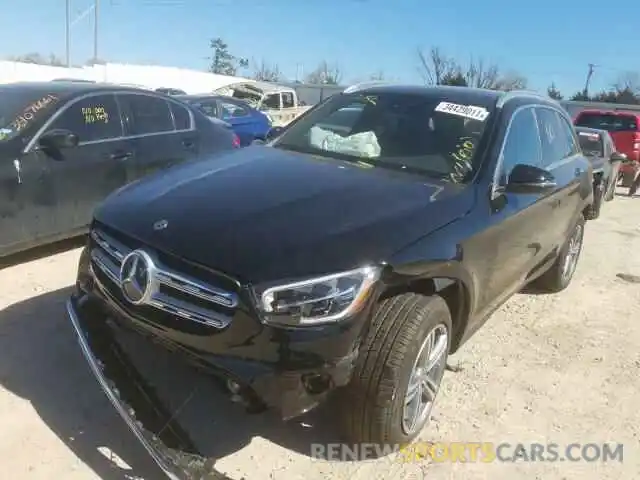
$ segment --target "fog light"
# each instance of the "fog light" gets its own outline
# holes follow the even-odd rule
[[[307,374],[302,377],[302,382],[305,388],[309,394],[314,395],[320,394],[324,392],[330,388],[331,384],[331,379],[328,375],[324,374]]]
[[[233,394],[239,394],[241,390],[241,385],[233,380],[229,379],[228,379],[226,383],[227,383],[227,387],[229,391]]]

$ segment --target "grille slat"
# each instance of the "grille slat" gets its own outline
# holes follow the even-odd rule
[[[233,310],[238,306],[238,296],[234,293],[199,280],[190,275],[168,268],[157,259],[157,252],[143,246],[134,249],[110,235],[94,227],[90,234],[92,241],[90,253],[92,268],[97,270],[109,280],[110,286],[101,280],[102,288],[114,289],[118,292],[111,292],[116,298],[123,298],[120,277],[120,270],[125,257],[135,250],[142,250],[153,259],[153,274],[151,280],[157,286],[148,300],[142,305],[126,304],[121,302],[123,307],[134,313],[141,306],[152,307],[166,314],[179,317],[183,319],[218,328],[225,328],[231,321]]]

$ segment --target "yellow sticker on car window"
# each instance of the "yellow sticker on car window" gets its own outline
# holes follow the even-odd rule
[[[85,124],[90,125],[98,123],[103,123],[105,124],[109,122],[109,115],[104,106],[102,105],[94,105],[92,106],[88,106],[81,109],[82,116]]]

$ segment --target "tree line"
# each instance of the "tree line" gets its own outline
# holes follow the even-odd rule
[[[496,64],[481,58],[470,57],[467,62],[462,62],[448,55],[439,47],[433,47],[426,51],[420,48],[416,49],[417,69],[425,84],[434,85],[465,86],[507,91],[527,88],[527,78],[510,69],[505,71]],[[229,46],[221,37],[210,39],[209,45],[210,51],[208,72],[232,76],[247,76],[259,81],[278,82],[287,80],[277,64],[264,60],[257,61],[232,54]],[[566,100],[600,102],[626,104],[640,104],[640,75],[630,72],[622,75],[610,88],[594,93],[589,92],[586,88],[569,96]],[[339,85],[344,79],[344,73],[338,64],[322,60],[309,72],[300,79],[295,79],[300,83],[334,85]],[[65,66],[65,62],[54,54],[44,55],[37,53],[29,53],[21,56],[8,57],[10,60],[43,65]],[[557,100],[565,100],[563,93],[552,83],[547,89],[548,96]],[[379,70],[370,74],[365,80],[379,81],[387,79],[384,71]],[[102,59],[88,59],[85,65],[104,64]]]
[[[573,101],[598,102],[636,105],[640,105],[640,76],[634,72],[627,72],[619,77],[609,88],[594,93],[590,93],[587,88],[575,93],[566,99]],[[547,89],[548,96],[557,100],[564,100],[563,94],[559,91],[553,82]]]

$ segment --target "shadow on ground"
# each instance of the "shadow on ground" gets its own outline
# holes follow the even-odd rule
[[[54,255],[76,248],[83,246],[86,242],[86,235],[73,238],[34,248],[8,256],[0,258],[0,269],[2,269],[36,260]]]
[[[70,287],[35,297],[8,307],[0,313],[0,384],[11,392],[29,401],[49,428],[88,466],[102,479],[117,480],[136,478],[159,479],[162,475],[107,400],[88,368],[66,318],[64,304],[70,293]],[[309,456],[311,442],[335,442],[335,428],[326,411],[318,411],[294,422],[284,423],[270,413],[248,415],[240,405],[231,403],[222,391],[207,391],[203,411],[196,413],[196,418],[206,418],[207,434],[203,451],[215,461],[233,453],[247,445],[254,436],[259,436],[287,448]],[[131,469],[120,467],[99,451],[105,447],[122,459]],[[176,379],[174,392],[180,392],[182,387],[177,384],[184,379]],[[201,440],[202,432],[198,432],[193,439]],[[198,408],[202,408],[203,402],[201,397]]]

